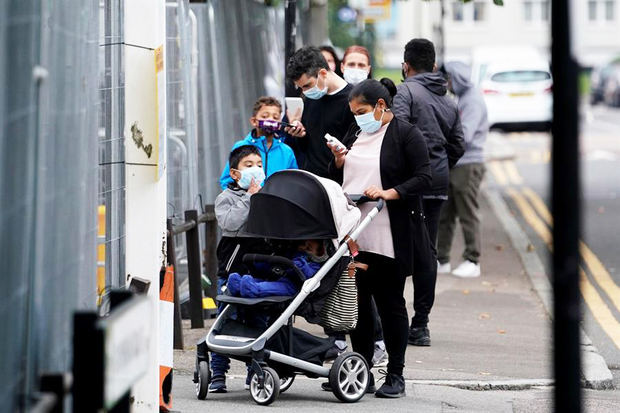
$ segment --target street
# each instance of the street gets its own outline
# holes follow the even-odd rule
[[[583,301],[584,328],[616,377],[620,366],[620,257],[617,239],[620,223],[615,217],[620,213],[620,109],[600,106],[582,108],[581,139],[581,167],[583,203],[582,216],[582,242],[581,246],[582,264],[581,290]],[[547,274],[551,274],[548,255],[551,238],[550,187],[550,135],[545,133],[510,133],[502,135],[514,151],[514,160],[495,161],[488,164],[487,185],[500,190],[515,216],[529,237],[547,269]]]

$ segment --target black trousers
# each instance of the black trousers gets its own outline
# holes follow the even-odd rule
[[[374,350],[375,326],[373,321],[372,298],[374,298],[384,333],[384,339],[389,358],[387,368],[388,372],[401,375],[403,372],[408,333],[408,317],[403,293],[406,277],[399,273],[397,263],[394,259],[368,252],[360,252],[357,260],[369,266],[367,271],[357,271],[356,282],[358,290],[358,323],[356,328],[351,334],[353,350],[361,354],[371,367]]]
[[[434,270],[421,273],[414,273],[412,279],[414,287],[414,314],[411,325],[413,327],[425,327],[428,323],[430,312],[434,303],[437,274],[437,270],[436,265],[433,265]],[[426,224],[431,242],[433,256],[433,262],[436,262],[437,252],[436,246],[440,213],[444,200],[438,199],[423,199],[423,208]]]

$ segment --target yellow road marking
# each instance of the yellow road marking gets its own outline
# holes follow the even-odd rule
[[[582,268],[580,270],[580,289],[586,303],[600,326],[615,344],[617,348],[620,348],[620,324],[616,319],[604,301],[590,282]]]
[[[523,194],[527,197],[534,208],[547,224],[551,227],[553,226],[553,218],[549,210],[544,202],[538,195],[538,194],[528,187],[524,187],[522,190]]]
[[[609,273],[599,259],[582,240],[580,243],[580,248],[581,254],[589,269],[593,277],[601,288],[603,289],[613,303],[616,308],[620,311],[620,287],[616,285]]]
[[[547,245],[551,249],[552,236],[550,231],[542,220],[538,216],[520,192],[512,188],[508,188],[507,191],[508,195],[512,198],[526,221]]]
[[[597,283],[610,299],[616,308],[620,311],[620,287],[616,284],[607,270],[600,260],[584,242],[580,240],[580,252],[590,272]],[[553,224],[553,218],[549,210],[543,201],[534,191],[529,188],[523,188],[522,191],[532,204],[538,213],[551,228]]]
[[[616,346],[620,349],[620,325],[600,295],[589,281],[583,269],[580,268],[581,279],[580,284],[582,294],[594,317]],[[580,240],[580,248],[581,254],[594,279],[600,287],[609,297],[616,308],[620,311],[620,288],[615,283],[599,259],[584,242]],[[552,251],[552,235],[545,223],[541,220],[522,194],[513,188],[508,188],[507,193],[512,198],[526,221],[547,245]],[[544,203],[535,192],[528,188],[524,188],[523,190],[545,221],[551,225],[553,221],[550,212]]]
[[[501,163],[497,162],[489,162],[488,166],[492,173],[496,182],[500,185],[505,187],[508,183],[508,179],[501,166]]]
[[[523,179],[519,173],[517,168],[513,161],[505,161],[503,164],[509,179],[513,184],[518,185],[522,185],[523,183]]]

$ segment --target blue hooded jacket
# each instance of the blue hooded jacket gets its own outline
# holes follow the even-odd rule
[[[287,169],[298,169],[298,167],[293,150],[283,142],[284,138],[280,137],[274,136],[271,147],[268,150],[265,136],[255,137],[255,130],[252,130],[246,137],[246,138],[235,143],[232,148],[231,151],[242,145],[253,145],[259,149],[261,156],[266,178],[276,172]],[[226,189],[233,181],[230,174],[228,161],[223,170],[219,181],[222,190]]]

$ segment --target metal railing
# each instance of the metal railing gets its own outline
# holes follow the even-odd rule
[[[167,248],[168,264],[174,267],[176,273],[175,236],[185,233],[186,241],[188,268],[189,302],[191,328],[204,328],[202,274],[202,252],[200,244],[200,224],[204,224],[205,238],[205,271],[211,283],[207,290],[207,296],[214,299],[217,294],[217,260],[216,256],[217,234],[217,224],[213,205],[205,205],[205,212],[199,215],[197,210],[187,210],[184,214],[185,221],[174,225],[170,217],[167,221],[168,234],[167,239]],[[183,349],[183,343],[181,317],[177,278],[175,275],[174,298],[174,349]]]

